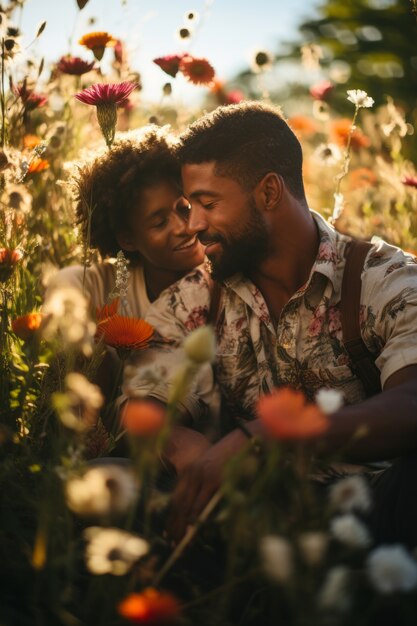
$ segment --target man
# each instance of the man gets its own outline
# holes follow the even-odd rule
[[[350,238],[334,231],[319,215],[310,211],[303,190],[301,145],[277,109],[265,104],[249,102],[220,108],[198,120],[181,135],[178,154],[182,164],[183,190],[190,203],[188,230],[205,244],[214,279],[223,284],[216,326],[217,347],[216,376],[229,416],[247,419],[247,430],[254,435],[263,435],[262,425],[253,411],[259,395],[285,384],[303,390],[311,399],[321,386],[342,390],[346,405],[333,415],[322,445],[329,451],[339,451],[361,426],[366,426],[366,435],[351,442],[348,461],[360,463],[413,454],[417,447],[417,260],[380,240],[367,255],[362,281],[361,304],[361,329],[363,341],[374,355],[381,374],[382,394],[367,399],[361,382],[354,374],[342,342],[340,310],[341,282],[345,261],[344,251]],[[195,441],[196,460],[179,465],[179,482],[173,498],[173,534],[180,538],[187,523],[196,518],[220,484],[223,465],[248,441],[240,428],[230,427],[228,432],[214,444]],[[211,287],[205,276],[199,271],[167,290],[147,317],[162,335],[179,343],[182,335],[209,317]],[[166,453],[175,463],[180,457],[181,444],[187,440],[188,429],[180,427]],[[198,390],[192,393],[187,409],[189,418],[197,418]],[[142,388],[139,376],[126,385],[132,395]],[[403,541],[413,542],[412,538],[401,536]]]

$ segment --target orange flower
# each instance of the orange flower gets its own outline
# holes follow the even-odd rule
[[[175,596],[168,592],[163,591],[159,591],[153,588],[147,588],[141,593],[132,593],[121,602],[118,607],[119,614],[126,619],[134,623],[146,625],[161,626],[174,623],[180,617],[180,606],[178,601]]]
[[[183,74],[187,80],[197,85],[209,85],[213,80],[215,75],[215,71],[211,64],[204,58],[197,58],[190,55],[185,55],[180,62],[179,69]]]
[[[98,31],[96,32],[92,32],[85,35],[79,40],[79,44],[84,46],[92,51],[96,59],[99,60],[103,57],[104,51],[107,46],[113,46],[118,42],[108,32],[102,31]]]
[[[150,339],[153,334],[153,327],[145,321],[141,319],[125,317],[116,314],[103,320],[98,323],[96,333],[98,337],[103,337],[105,343],[111,346],[119,349],[136,350],[140,350],[146,348]]]
[[[122,422],[127,431],[134,435],[143,435],[145,436],[154,434],[160,431],[164,424],[165,420],[165,411],[163,407],[155,402],[148,400],[132,400],[127,402],[122,414]]]
[[[328,427],[328,419],[316,405],[310,404],[306,404],[306,399],[303,393],[289,388],[281,388],[273,391],[270,395],[266,395],[260,398],[257,404],[257,414],[263,423],[268,434],[277,439],[284,440],[290,440],[305,439],[317,436],[325,431]]]
[[[47,169],[49,169],[50,166],[48,160],[39,158],[40,157],[35,157],[31,162],[28,169],[28,174],[40,173],[41,172]]]
[[[336,142],[340,145],[346,146],[347,144],[351,126],[351,119],[346,118],[336,120],[332,120],[330,132],[333,139]],[[357,127],[352,133],[351,144],[352,149],[358,150],[362,147],[369,147],[371,142],[369,138]]]
[[[101,307],[96,307],[96,318],[97,322],[100,322],[118,313],[117,312],[119,303],[119,299],[118,297],[114,299],[109,303]]]
[[[41,324],[44,317],[42,313],[37,312],[33,312],[16,318],[12,321],[12,329],[15,334],[21,339],[26,341],[26,340],[30,339],[39,328]]]
[[[317,132],[317,126],[314,121],[310,118],[306,116],[301,115],[297,115],[292,117],[288,119],[288,123],[290,127],[297,136],[302,135],[308,136],[313,134]]]
[[[375,186],[378,180],[376,175],[370,168],[363,167],[351,171],[349,175],[350,184],[353,189],[366,187],[371,186]]]
[[[31,134],[26,134],[23,138],[23,142],[24,148],[31,150],[41,143],[42,140],[37,135]]]

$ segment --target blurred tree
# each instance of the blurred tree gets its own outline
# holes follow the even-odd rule
[[[327,0],[317,8],[320,17],[303,22],[299,27],[303,44],[318,44],[324,53],[319,63],[330,79],[337,83],[347,83],[349,88],[362,89],[368,92],[374,99],[377,105],[385,103],[387,94],[410,113],[417,105],[417,50],[416,45],[417,31],[416,8],[414,0]],[[300,59],[300,43],[290,44],[288,52],[277,55],[277,61]],[[336,105],[343,109],[347,104],[344,95]]]

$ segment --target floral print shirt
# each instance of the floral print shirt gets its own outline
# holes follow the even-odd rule
[[[349,357],[343,345],[340,307],[342,278],[345,262],[345,247],[350,238],[336,231],[319,214],[312,212],[320,237],[318,253],[307,282],[294,294],[283,308],[278,323],[274,325],[262,294],[248,278],[238,274],[223,282],[220,307],[216,325],[217,359],[214,367],[216,380],[229,414],[253,419],[255,404],[259,396],[278,386],[286,385],[303,390],[310,400],[321,387],[341,390],[346,404],[359,402],[366,397],[361,381],[353,373]],[[383,385],[394,372],[409,364],[417,364],[417,258],[379,239],[375,239],[366,259],[362,277],[360,320],[362,337],[369,350],[375,354]],[[146,318],[157,330],[163,340],[147,356],[147,363],[168,363],[167,354],[179,345],[187,333],[207,322],[210,308],[211,279],[204,269],[199,268],[167,289],[151,306]],[[152,392],[141,379],[139,362],[130,372],[125,387],[128,394]],[[198,381],[190,395],[188,409],[191,413],[198,410],[197,398],[206,401],[210,393],[210,383],[205,379],[206,395],[200,393]],[[163,399],[167,394],[160,388],[156,395]],[[178,355],[171,360],[178,365]]]

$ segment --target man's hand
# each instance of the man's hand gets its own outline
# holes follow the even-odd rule
[[[221,485],[224,467],[228,460],[245,445],[248,439],[239,431],[234,431],[210,447],[197,459],[185,468],[179,476],[179,480],[171,501],[171,511],[167,525],[167,531],[177,541],[182,538],[188,525],[194,523],[211,498]]]
[[[198,459],[210,448],[211,444],[209,440],[200,433],[187,427],[178,425],[173,427],[163,451],[163,459],[172,465],[178,475],[182,474],[188,466]]]

